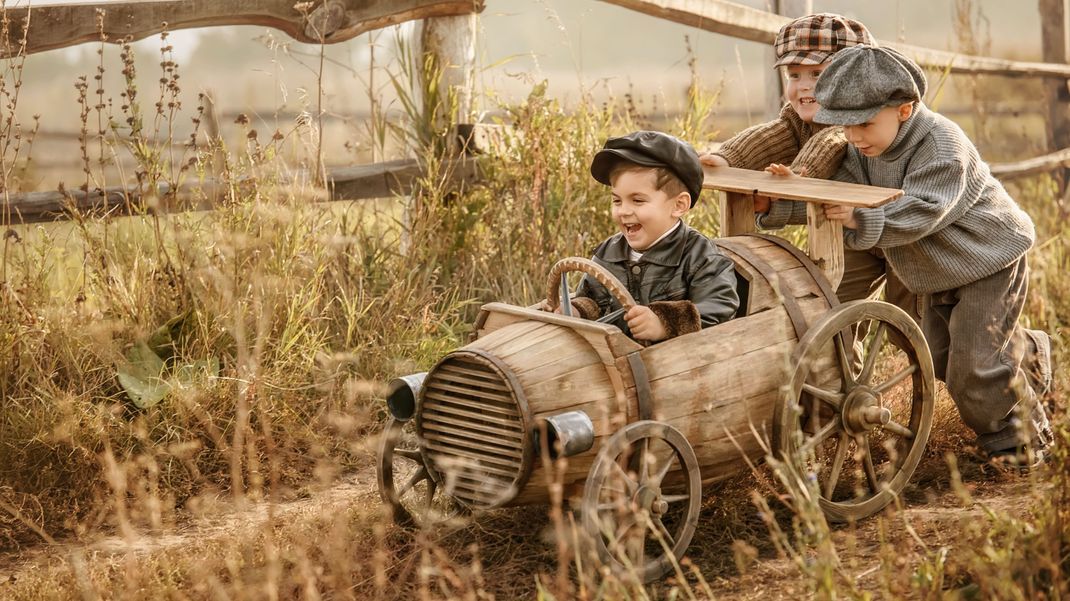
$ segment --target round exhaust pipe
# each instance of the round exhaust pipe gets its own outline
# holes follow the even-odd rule
[[[410,420],[415,413],[417,398],[428,372],[422,372],[393,379],[388,383],[388,392],[386,399],[388,409],[392,416],[400,421]]]
[[[594,438],[594,428],[593,423],[589,416],[583,411],[571,411],[556,415],[542,418],[540,421],[545,424],[548,451],[551,458],[566,457],[574,456],[587,451],[593,446]]]

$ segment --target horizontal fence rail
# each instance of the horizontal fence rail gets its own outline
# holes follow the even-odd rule
[[[640,13],[732,37],[772,45],[778,31],[790,18],[724,0],[599,0],[605,3],[623,7]],[[900,50],[924,66],[949,70],[953,73],[960,73],[1025,77],[1037,76],[1070,79],[1070,65],[1019,61],[966,55],[887,41],[878,43]]]
[[[366,0],[327,0],[321,3],[299,2],[295,0],[163,0],[99,3],[90,2],[34,7],[31,0],[30,6],[4,8],[7,48],[0,47],[0,59],[22,53],[29,54],[94,41],[138,40],[165,30],[228,25],[259,25],[275,28],[304,43],[335,43],[347,40],[366,32],[409,21],[438,17],[463,15],[483,11],[483,0],[390,0],[386,2],[370,2]],[[21,44],[25,30],[25,46]]]
[[[213,209],[226,199],[231,190],[256,185],[254,181],[246,180],[228,184],[209,180],[181,185],[174,191],[168,183],[161,183],[153,189],[137,186],[117,186],[87,192],[83,190],[45,191],[9,195],[7,202],[0,202],[0,222],[9,225],[67,220],[80,215],[132,215],[148,213],[163,213]],[[313,199],[337,201],[383,198],[410,194],[428,172],[424,165],[413,158],[366,165],[328,168],[326,196]],[[479,175],[479,159],[466,158],[450,161],[436,167],[436,185],[444,184],[452,188],[477,182]],[[309,174],[303,173],[274,186],[284,189],[290,184],[309,180]]]
[[[363,0],[326,0],[318,4],[296,3],[292,0],[154,0],[106,3],[83,2],[65,5],[3,8],[8,45],[0,48],[0,58],[52,49],[88,41],[139,39],[165,30],[232,24],[252,24],[274,27],[305,43],[332,43],[347,40],[364,32],[412,20],[483,12],[486,0],[392,0],[386,3]],[[212,208],[193,204],[226,197],[228,186],[208,181],[171,190],[164,184],[149,194],[135,186],[123,186],[87,192],[79,190],[6,194],[0,205],[0,216],[8,225],[67,219],[82,213],[131,214]],[[778,31],[790,18],[724,0],[598,0],[646,15],[745,40],[771,45]],[[425,171],[415,159],[331,169],[328,174],[327,200],[356,200],[408,194]],[[960,54],[892,42],[880,42],[910,55],[922,65],[961,74],[1036,77],[1070,80],[1070,64],[1016,61]],[[1070,167],[1070,148],[1022,161],[991,165],[991,173],[1004,180]],[[474,159],[456,159],[443,172],[451,184],[477,181],[479,176]]]

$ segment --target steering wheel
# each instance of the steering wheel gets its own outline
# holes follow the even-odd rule
[[[590,276],[605,287],[610,294],[623,308],[620,312],[613,312],[597,320],[601,322],[612,321],[621,312],[626,312],[637,304],[634,298],[623,284],[607,270],[589,259],[578,257],[566,257],[555,263],[548,274],[546,303],[551,312],[564,303],[566,307],[570,307],[570,294],[564,282],[563,276],[568,273],[578,271]]]

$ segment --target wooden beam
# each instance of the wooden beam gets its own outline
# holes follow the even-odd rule
[[[797,176],[787,177],[774,175],[769,172],[727,167],[708,167],[704,168],[703,188],[743,194],[764,196],[774,200],[796,200],[814,203],[837,204],[847,206],[870,208],[882,206],[902,196],[903,190]]]
[[[721,196],[720,208],[721,214],[721,222],[720,237],[728,237],[751,233],[756,231],[754,204],[754,195],[729,191],[725,191]]]
[[[257,25],[276,28],[303,43],[334,43],[348,40],[362,33],[408,21],[437,17],[463,15],[482,12],[485,0],[326,0],[319,2],[299,2],[292,0],[145,0],[124,2],[81,2],[74,4],[4,8],[9,24],[7,34],[10,48],[0,48],[0,57],[5,58],[23,52],[29,54],[91,41],[100,41],[103,33],[106,42],[141,39],[167,30],[226,25]],[[25,49],[20,48],[28,19]],[[98,10],[103,10],[103,24],[98,23]]]
[[[1065,167],[1070,167],[1070,148],[1065,148],[1056,152],[1018,162],[990,164],[991,173],[1000,180],[1007,180],[1051,171]]]
[[[12,224],[69,220],[76,214],[117,215],[128,215],[146,212],[163,213],[213,209],[208,199],[226,196],[228,186],[211,180],[202,183],[181,185],[175,195],[167,184],[161,184],[153,195],[135,186],[118,186],[87,193],[81,190],[47,191],[8,195],[7,202],[0,201],[0,222]],[[328,169],[329,191],[328,200],[357,200],[389,197],[409,194],[426,171],[414,158],[367,165]],[[461,159],[444,164],[439,174],[452,186],[474,183],[479,178],[478,161],[473,159]]]
[[[807,203],[806,207],[807,213],[808,235],[808,255],[825,274],[833,290],[837,290],[842,278],[844,267],[843,236],[842,223],[825,219],[822,207],[814,203]]]
[[[741,39],[767,44],[772,44],[779,29],[791,19],[724,0],[600,0],[607,3],[623,7],[651,16]],[[964,55],[893,42],[878,41],[882,45],[897,49],[924,66],[940,69],[950,68],[952,73],[963,73],[997,75],[1013,77],[1037,76],[1070,79],[1070,65],[1062,64],[1027,62]]]

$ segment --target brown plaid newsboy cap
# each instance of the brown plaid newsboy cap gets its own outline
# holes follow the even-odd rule
[[[798,18],[782,27],[773,43],[777,59],[773,67],[791,64],[814,65],[823,63],[834,53],[845,48],[858,45],[877,45],[867,28],[860,22],[832,13],[819,13]]]

